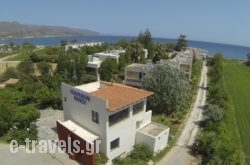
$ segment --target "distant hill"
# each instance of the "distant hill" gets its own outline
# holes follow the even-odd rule
[[[6,22],[0,21],[0,38],[13,37],[27,37],[46,36],[59,36],[78,35],[91,35],[95,36],[96,35],[100,35],[100,33],[98,32],[93,31],[85,29],[79,29],[66,27],[60,26],[53,26],[39,25],[35,25],[23,24],[16,22]]]

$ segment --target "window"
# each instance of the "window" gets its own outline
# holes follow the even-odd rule
[[[122,120],[128,117],[129,113],[129,109],[128,108],[121,111],[116,113],[109,116],[109,126],[110,126],[121,121]]]
[[[139,72],[139,79],[142,79],[143,75],[143,73],[141,72]]]
[[[110,149],[112,150],[119,147],[119,138],[118,138],[114,140],[110,143]]]
[[[128,71],[127,71],[127,79],[138,79],[138,75],[139,77],[138,72]]]
[[[92,110],[92,121],[98,124],[99,124],[99,116],[98,112],[96,112]]]
[[[144,101],[141,102],[134,105],[133,106],[133,114],[136,114],[142,111],[143,111]]]
[[[64,101],[67,102],[67,97],[64,97]]]

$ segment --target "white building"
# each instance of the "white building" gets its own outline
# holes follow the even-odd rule
[[[65,51],[68,51],[70,49],[80,49],[81,47],[90,46],[91,47],[101,45],[104,43],[102,42],[85,42],[83,43],[70,43],[65,45]]]
[[[176,68],[181,72],[189,79],[191,79],[192,72],[193,54],[191,50],[187,50],[183,52],[176,52],[176,54],[174,58],[170,60],[162,60],[155,64],[153,64],[151,60],[147,60],[147,62],[146,64],[142,64],[134,63],[130,65],[129,65],[125,68],[124,79],[124,84],[137,87],[141,87],[142,85],[142,80],[146,73],[156,65],[162,65],[160,64],[168,63],[172,66]]]
[[[119,156],[129,153],[133,148],[135,144],[145,143],[153,152],[158,152],[167,146],[169,132],[169,128],[151,122],[152,111],[146,111],[146,105],[147,97],[151,96],[154,93],[147,91],[127,86],[121,84],[104,82],[96,82],[74,87],[63,83],[62,84],[62,96],[64,116],[65,122],[63,124],[70,129],[70,125],[66,124],[70,121],[84,129],[86,134],[91,135],[91,136],[101,140],[100,148],[100,152],[107,156],[110,161]],[[88,137],[81,137],[86,139]]]
[[[193,54],[192,50],[188,50],[180,52],[179,53],[178,51],[176,56],[173,60],[172,58],[172,62],[174,62],[178,70],[179,69],[187,78],[191,79],[192,71],[193,58]]]
[[[113,59],[118,63],[119,61],[120,53],[125,53],[125,50],[110,50],[112,51],[108,51],[96,53],[93,55],[88,55],[88,62],[87,67],[90,68],[95,69],[95,70],[97,73],[100,66],[103,61],[109,58],[109,59]]]

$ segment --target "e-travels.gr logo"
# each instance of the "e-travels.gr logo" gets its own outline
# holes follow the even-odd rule
[[[67,142],[64,140],[38,140],[40,141],[35,140],[31,140],[28,138],[26,138],[25,143],[27,144],[23,145],[19,145],[17,141],[16,140],[12,140],[10,143],[10,152],[13,153],[17,153],[20,147],[26,150],[26,153],[35,153],[36,151],[40,153],[56,153],[57,151],[60,153],[66,153],[64,152],[71,153],[84,153],[87,155],[92,155],[95,153],[99,153],[99,146],[101,142],[101,140],[96,140],[92,143],[90,143],[86,142],[86,148],[80,148],[80,141],[78,140],[72,140],[70,136],[69,136],[67,140]],[[37,148],[38,150],[35,149]]]
[[[83,104],[86,104],[87,101],[90,101],[90,96],[84,94],[78,91],[71,89],[70,92],[74,97],[74,100]]]

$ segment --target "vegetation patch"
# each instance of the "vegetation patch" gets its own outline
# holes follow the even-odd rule
[[[232,130],[235,136],[235,140],[241,141],[244,153],[245,153],[246,160],[246,164],[250,164],[250,145],[249,141],[250,137],[250,119],[249,121],[250,115],[250,101],[249,103],[250,97],[249,93],[250,89],[250,68],[240,62],[229,60],[225,60],[224,63],[223,71],[223,75],[225,80],[225,84],[230,95],[230,115],[228,112],[228,116],[233,116],[232,120],[227,120],[227,127]]]
[[[228,115],[232,109],[230,109],[229,98],[224,84],[223,73],[223,62],[222,55],[217,54],[211,59],[207,63],[209,67],[208,74],[209,81],[208,84],[207,106],[204,109],[204,120],[200,123],[201,131],[198,135],[194,144],[192,148],[193,153],[201,156],[201,164],[244,164],[244,159],[243,155],[240,141],[236,138],[238,133],[234,132],[236,125],[232,128],[228,127],[228,121],[234,121],[234,115]]]

